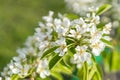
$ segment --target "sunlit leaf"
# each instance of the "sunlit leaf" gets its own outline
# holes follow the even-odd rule
[[[56,53],[54,57],[53,55],[53,58],[50,60],[49,65],[49,69],[52,69],[55,65],[61,61],[63,56],[58,56],[60,55]]]
[[[113,48],[113,46],[111,42],[102,38],[101,41],[107,44],[107,46]]]
[[[60,46],[57,46],[50,48],[44,52],[41,58],[41,59],[45,57],[46,56],[51,53],[59,47]]]
[[[93,77],[96,71],[96,66],[94,64],[90,70],[89,75],[89,79],[91,80]]]
[[[14,74],[11,78],[11,80],[18,80],[19,76],[16,74]]]
[[[105,4],[100,7],[99,8],[97,12],[96,11],[96,15],[100,15],[105,12],[112,7],[112,6],[108,4]]]
[[[67,17],[72,20],[74,19],[78,19],[80,17],[78,15],[72,14],[66,14],[66,18]]]
[[[97,69],[97,73],[99,80],[102,80],[103,76],[103,74],[101,73],[103,73],[99,65],[97,63],[96,65]]]
[[[69,74],[67,75],[72,74],[72,72],[71,68],[65,66],[61,64],[59,64],[58,67],[58,69],[60,69],[62,73]]]
[[[51,72],[51,75],[54,77],[58,80],[63,80],[63,78],[61,74],[57,72]]]
[[[83,80],[89,80],[88,77],[88,66],[86,61],[83,66]]]

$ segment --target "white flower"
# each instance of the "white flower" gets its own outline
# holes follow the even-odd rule
[[[61,26],[56,26],[56,31],[58,34],[58,38],[59,38],[66,35],[66,34],[68,30],[68,28],[65,28]]]
[[[74,60],[78,63],[82,62],[83,63],[85,61],[89,60],[89,59],[91,56],[91,54],[87,52],[86,53],[87,47],[88,46],[84,45],[82,46],[78,46],[75,48],[76,52],[76,54],[74,54]]]
[[[96,42],[91,44],[92,52],[95,56],[99,56],[102,50],[103,51],[105,47],[105,44],[103,42],[99,41],[100,42]]]
[[[85,20],[87,21],[91,21],[89,22],[94,23],[94,25],[101,23],[100,22],[100,17],[95,14],[97,13],[92,13],[92,15],[88,14],[87,15],[88,19]],[[90,19],[89,20],[89,18],[90,18]]]
[[[11,78],[9,77],[5,77],[5,80],[11,80]]]
[[[61,19],[59,19],[55,18],[54,21],[55,26],[61,26],[62,22]]]
[[[80,26],[78,25],[75,26],[76,30],[71,29],[70,32],[71,33],[67,36],[73,37],[79,39],[81,38],[81,34],[82,30]]]
[[[39,43],[39,50],[42,51],[49,47],[49,42],[47,41],[43,41]]]
[[[20,73],[18,74],[20,77],[24,77],[27,76],[29,71],[31,67],[31,65],[26,64],[24,65],[20,68]]]
[[[110,34],[111,29],[112,25],[113,24],[109,23],[108,24],[107,23],[103,29],[103,33],[108,34]]]
[[[66,26],[64,27],[69,28],[71,23],[70,24],[70,20],[68,18],[64,17],[63,20],[63,26]]]
[[[54,51],[57,53],[59,53],[59,56],[63,56],[67,51],[67,45],[65,39],[66,38],[62,38],[58,40],[57,39],[56,44],[59,46],[61,46]]]
[[[90,43],[92,43],[99,42],[102,37],[102,33],[103,35],[102,31],[96,30],[95,32],[91,32],[91,36]]]
[[[48,16],[44,16],[43,18],[46,22],[50,22],[51,23],[53,19],[52,17],[54,13],[53,11],[49,11],[49,15]]]
[[[8,65],[8,66],[12,72],[11,74],[19,74],[20,70],[19,68],[18,70],[18,66],[12,62],[9,64]],[[20,65],[20,67],[21,67],[21,66]]]
[[[86,11],[87,13],[88,7],[94,6],[92,5],[97,1],[95,0],[65,0],[66,3],[68,8],[72,10],[74,10],[72,11],[78,14],[82,14],[83,15]]]
[[[76,19],[72,21],[71,20],[71,25],[75,26],[75,28],[80,28],[79,29],[80,33],[82,34],[89,31],[88,23],[87,25],[85,21],[83,18],[78,18],[80,19]],[[78,26],[79,26],[80,27],[78,27]]]
[[[2,77],[0,77],[0,80],[2,80]]]
[[[58,19],[55,19],[54,22],[55,26],[55,30],[58,34],[58,36],[59,38],[63,36],[65,36],[69,29],[70,25],[70,20],[68,18],[64,17],[63,16],[62,20]]]
[[[106,36],[102,37],[102,38],[108,41],[113,40],[109,37],[111,36]]]
[[[45,58],[45,60],[40,60],[38,66],[36,70],[37,73],[41,75],[40,76],[41,78],[45,78],[50,75],[50,72],[48,68],[48,62]]]

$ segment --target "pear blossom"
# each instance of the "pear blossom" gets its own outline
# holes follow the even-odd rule
[[[68,8],[74,10],[72,11],[78,14],[82,14],[82,15],[87,11],[89,11],[87,9],[89,8],[87,7],[92,7],[93,5],[96,1],[97,0],[65,0],[66,3]],[[98,6],[99,6],[99,5],[98,4]]]
[[[5,80],[11,80],[11,78],[9,77],[5,77]]]
[[[47,22],[52,22],[53,18],[52,17],[54,13],[53,11],[49,11],[49,15],[48,16],[44,16],[43,19],[44,20]]]
[[[82,31],[79,25],[77,25],[75,26],[76,30],[70,30],[70,34],[67,36],[73,37],[79,39],[80,39],[82,35],[81,34]]]
[[[98,30],[94,31],[96,32],[91,32],[91,36],[90,43],[98,42],[102,37],[103,32]]]
[[[45,60],[40,60],[37,67],[36,71],[40,76],[41,78],[45,78],[50,75],[50,72],[48,68],[48,62],[45,58]]]
[[[81,68],[83,63],[86,61],[86,62],[90,62],[91,54],[90,53],[86,51],[88,47],[85,45],[81,46],[77,46],[76,49],[75,47],[76,53],[74,54],[73,63],[78,65],[76,66],[79,68]]]
[[[58,19],[55,19],[54,23],[56,26],[55,25],[55,30],[58,34],[58,37],[66,36],[66,32],[67,33],[69,29],[71,24],[69,19],[65,17],[63,17],[62,20]]]
[[[103,51],[105,47],[105,44],[103,42],[99,41],[99,42],[92,43],[91,45],[92,51],[95,56],[99,56],[102,50]]]
[[[59,53],[59,56],[62,56],[67,52],[68,48],[67,50],[67,45],[65,41],[65,38],[62,38],[58,40],[57,39],[56,44],[59,46],[61,46],[54,51],[57,53]]]
[[[106,34],[110,34],[111,29],[112,25],[113,24],[109,23],[108,24],[107,23],[103,29],[103,33]]]
[[[75,47],[76,53],[74,56],[74,60],[76,60],[78,62],[82,62],[82,63],[90,59],[88,58],[91,58],[91,54],[90,53],[85,50],[87,50],[87,46],[85,45],[81,46],[77,46],[76,49]]]
[[[17,49],[18,56],[13,57],[13,58],[9,64],[4,69],[2,73],[1,72],[1,76],[7,80],[10,80],[11,76],[15,74],[18,74],[19,78],[28,76],[28,74],[32,75],[34,77],[38,76],[43,79],[49,77],[51,73],[50,72],[48,63],[49,61],[55,53],[59,55],[64,57],[64,56],[68,51],[68,55],[70,49],[68,46],[72,44],[75,44],[71,46],[75,51],[73,56],[71,56],[71,57],[73,64],[76,64],[76,67],[80,68],[83,64],[85,62],[91,63],[91,55],[92,53],[95,57],[96,56],[100,55],[100,52],[103,51],[106,45],[107,44],[100,39],[104,39],[109,41],[111,40],[109,36],[104,36],[106,30],[107,30],[107,34],[109,34],[111,29],[111,24],[108,24],[102,29],[97,28],[97,26],[100,22],[100,17],[96,15],[95,16],[95,11],[91,9],[92,12],[89,12],[93,15],[87,14],[87,17],[81,18],[83,17],[81,17],[77,19],[71,20],[64,15],[58,14],[59,17],[55,18],[53,18],[54,14],[54,12],[50,11],[48,16],[44,16],[43,18],[44,22],[39,22],[39,26],[36,28],[35,29],[35,33],[27,39],[23,48],[21,48]],[[42,58],[42,57],[46,51],[48,52],[50,48],[54,47],[58,46],[59,47],[54,50],[53,49],[53,53],[49,52],[53,55],[51,55],[44,58]],[[71,42],[67,41],[68,38],[70,38]],[[29,72],[32,68],[34,71]]]

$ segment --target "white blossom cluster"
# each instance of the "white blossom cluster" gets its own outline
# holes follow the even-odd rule
[[[109,14],[109,17],[112,17],[110,16],[114,17],[114,20],[117,20],[115,19],[120,20],[120,18],[117,16],[120,16],[120,9],[119,11],[120,4],[120,0],[110,0],[112,1],[108,0],[65,0],[65,4],[66,3],[68,8],[70,8],[70,10],[71,10],[75,13],[82,15],[84,15],[87,11],[88,13],[88,8],[90,7],[94,7],[98,6],[96,7],[103,5],[101,4],[106,4],[107,3],[112,5],[112,11],[111,9],[112,13]]]
[[[35,44],[36,42],[34,41],[36,41],[34,37],[35,36],[32,36],[28,37],[28,38],[25,44],[25,47],[17,50],[18,55],[17,57],[13,57],[13,58],[9,64],[7,64],[6,68],[5,66],[2,73],[1,71],[1,74],[4,78],[6,80],[11,80],[11,77],[16,74],[17,75],[21,78],[24,78],[28,76],[32,73],[36,75],[31,75],[34,77],[37,75],[40,75],[41,78],[45,78],[45,77],[50,75],[50,73],[48,67],[48,63],[47,59],[40,60],[39,56],[39,52],[37,50],[37,45]],[[32,71],[35,70],[34,72]]]
[[[12,74],[15,74],[22,78],[32,76],[34,77],[39,75],[39,77],[44,78],[45,78],[50,75],[50,72],[48,64],[49,62],[49,57],[48,57],[41,59],[41,57],[45,51],[52,47],[59,46],[54,52],[53,54],[59,54],[59,56],[64,56],[65,54],[69,54],[68,51],[70,49],[69,46],[71,43],[67,43],[67,41],[66,41],[68,38],[74,41],[72,43],[74,46],[75,53],[73,53],[73,63],[76,64],[78,65],[76,66],[82,65],[85,61],[89,62],[91,58],[91,54],[95,55],[96,56],[100,55],[101,51],[103,51],[106,45],[106,44],[102,39],[109,41],[110,39],[111,38],[107,35],[110,33],[111,28],[111,24],[109,23],[104,26],[105,27],[100,28],[99,29],[97,25],[100,23],[100,17],[98,16],[96,16],[95,12],[92,12],[88,13],[86,18],[83,18],[81,17],[77,19],[71,20],[64,15],[59,14],[59,17],[57,18],[53,18],[53,16],[54,12],[50,11],[48,16],[44,16],[43,18],[44,22],[40,22],[39,25],[39,27],[35,29],[36,33],[35,31],[34,35],[28,38],[25,44],[25,47],[17,50],[18,56],[13,58],[9,64],[4,69],[2,73],[1,74],[5,79],[6,80],[10,80],[10,77],[14,75]]]
[[[83,15],[87,12],[88,12],[88,8],[92,7],[96,7],[97,5],[97,7],[104,3],[106,1],[104,0],[65,0],[65,2],[67,6],[67,8],[68,8],[72,11],[78,14]]]

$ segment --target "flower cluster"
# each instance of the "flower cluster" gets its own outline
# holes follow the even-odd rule
[[[69,9],[73,11],[73,12],[83,16],[85,16],[85,13],[88,12],[88,8],[91,7],[102,6],[100,5],[108,3],[112,5],[112,9],[111,12],[107,13],[108,14],[103,17],[102,18],[103,22],[110,22],[112,19],[113,25],[114,27],[118,27],[119,26],[120,18],[117,16],[120,16],[120,9],[119,11],[120,1],[118,0],[110,0],[112,1],[106,0],[65,0],[65,4],[66,3],[68,8],[71,8]]]
[[[90,7],[94,7],[97,6],[97,7],[104,3],[106,1],[102,0],[103,1],[99,0],[65,0],[65,4],[66,3],[68,8],[72,10],[74,10],[72,11],[78,14],[83,15],[87,12],[88,12],[88,8]],[[99,2],[99,3],[98,4],[98,2]]]
[[[59,14],[59,17],[57,18],[53,18],[53,16],[54,12],[50,11],[48,16],[44,16],[43,18],[44,22],[40,22],[39,25],[39,27],[35,29],[35,31],[34,35],[28,38],[25,44],[25,47],[17,50],[18,56],[13,58],[9,64],[4,69],[2,73],[1,74],[5,79],[6,80],[10,80],[10,78],[14,75],[16,75],[20,77],[21,78],[34,78],[37,76],[39,76],[41,78],[45,78],[50,75],[49,64],[49,60],[51,59],[52,55],[48,56],[44,58],[40,58],[44,55],[44,52],[53,47],[58,46],[58,48],[54,50],[52,54],[59,54],[61,57],[67,54],[70,54],[68,53],[69,49],[73,54],[73,57],[71,57],[73,61],[72,61],[75,65],[76,63],[79,69],[80,64],[81,65],[85,62],[90,62],[91,56],[91,55],[95,55],[96,56],[100,55],[101,51],[103,51],[106,45],[105,41],[109,41],[110,39],[111,38],[107,35],[110,33],[111,25],[110,23],[107,24],[103,27],[98,27],[98,25],[100,22],[100,17],[95,14],[97,13],[93,12],[88,13],[86,18],[83,18],[81,17],[77,19],[71,20],[67,17],[64,15]],[[74,49],[74,52],[71,51],[71,49]]]

